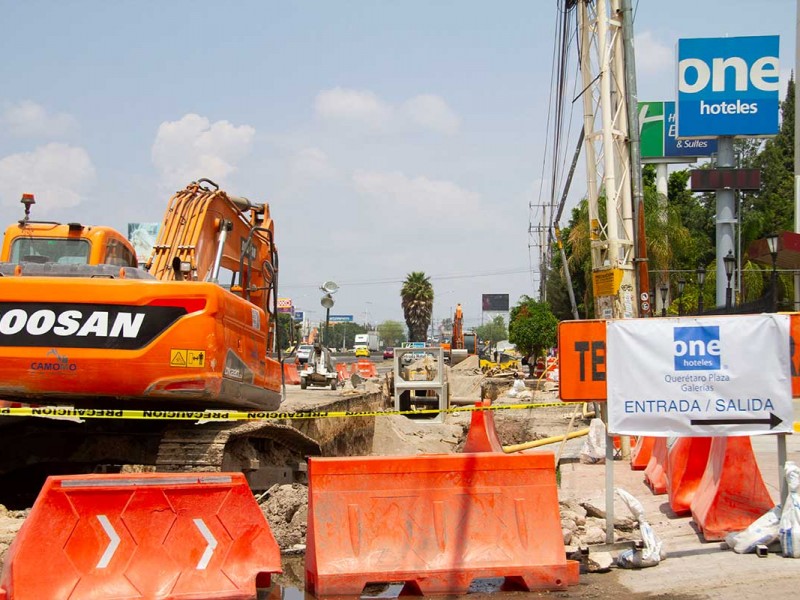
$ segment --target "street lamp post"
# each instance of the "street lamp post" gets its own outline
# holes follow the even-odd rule
[[[699,290],[698,299],[698,314],[702,314],[704,309],[703,303],[704,299],[704,285],[706,273],[706,268],[701,265],[697,267],[696,271]]]
[[[677,285],[678,295],[678,316],[682,316],[683,312],[682,301],[682,296],[684,292],[686,282],[683,276],[678,281]]]
[[[662,303],[661,314],[662,317],[666,317],[667,311],[667,297],[669,289],[666,282],[661,284],[660,290]]]
[[[771,284],[771,312],[777,312],[777,269],[776,271],[777,261],[778,245],[779,237],[777,233],[772,233],[767,236],[767,242],[772,261]]]
[[[736,259],[731,249],[728,253],[723,259],[727,279],[726,296],[726,311],[729,312],[732,307],[732,297],[731,280],[735,267]]]
[[[339,289],[337,284],[332,281],[326,281],[320,288],[321,291],[325,292],[320,301],[322,307],[326,309],[326,317],[323,338],[323,345],[328,346],[330,340],[328,334],[329,326],[330,310],[335,304],[332,295],[334,293]]]

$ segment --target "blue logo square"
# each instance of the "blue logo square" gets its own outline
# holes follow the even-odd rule
[[[721,366],[721,348],[719,326],[697,326],[693,327],[674,327],[674,366],[676,371],[719,370]]]

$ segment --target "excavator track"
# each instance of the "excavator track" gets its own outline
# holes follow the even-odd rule
[[[306,456],[321,455],[321,448],[318,442],[289,425],[279,423],[250,422],[241,424],[221,423],[210,423],[199,426],[186,426],[171,428],[163,434],[156,461],[156,470],[165,472],[210,471],[243,471],[247,477],[252,490],[261,492],[276,483],[304,482],[306,475]]]
[[[23,417],[3,417],[0,421],[0,436],[4,441],[4,452],[0,454],[0,503],[9,508],[25,508],[31,506],[47,475],[135,471],[195,472],[238,471],[244,472],[253,491],[262,491],[277,483],[306,482],[306,457],[321,454],[320,446],[315,440],[287,424],[271,422],[215,423],[194,424],[189,422],[154,422],[123,420],[87,420],[82,423],[69,419],[50,419]]]

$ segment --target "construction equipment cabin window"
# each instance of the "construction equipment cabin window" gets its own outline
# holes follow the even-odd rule
[[[14,263],[23,262],[73,264],[88,264],[90,249],[90,243],[86,240],[80,239],[26,238],[16,238],[12,244],[10,261]]]
[[[104,261],[105,264],[109,264],[117,266],[128,266],[133,267],[137,266],[137,261],[135,256],[131,253],[129,249],[122,244],[117,240],[109,239],[106,248],[106,255]]]

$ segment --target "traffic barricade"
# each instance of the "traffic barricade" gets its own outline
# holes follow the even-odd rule
[[[506,585],[525,590],[558,590],[578,583],[579,563],[566,560],[560,521],[553,453],[524,454],[472,453],[468,454],[343,458],[309,458],[309,498],[306,561],[306,592],[317,596],[340,595],[359,595],[368,582],[404,582],[402,594],[465,594],[473,579],[504,577]]]
[[[728,533],[744,530],[763,514],[772,509],[775,505],[764,482],[753,452],[750,437],[716,437],[712,439],[707,466],[691,503],[691,514],[706,541],[723,540]]]
[[[667,438],[659,437],[654,441],[652,453],[644,472],[645,481],[654,495],[658,495],[665,494],[667,490],[666,485],[667,440]]]
[[[352,373],[357,374],[365,378],[377,377],[377,370],[375,366],[371,361],[364,359],[360,359],[353,364],[352,369]]]
[[[184,474],[142,474],[89,475],[49,477],[8,552],[0,586],[0,597],[6,594],[8,600],[32,600],[78,598],[174,599],[181,598],[255,598],[257,586],[269,585],[270,574],[281,572],[280,551],[242,473]]]
[[[631,470],[642,470],[646,468],[652,455],[653,447],[657,438],[649,436],[639,436],[633,449],[631,452]]]
[[[666,472],[666,481],[669,504],[674,513],[678,515],[689,514],[692,500],[706,469],[711,445],[711,437],[689,437],[687,438],[675,438],[674,442],[668,446],[668,454]]]
[[[300,379],[298,370],[296,364],[292,363],[283,363],[284,375],[284,380],[287,385],[300,385]]]
[[[348,365],[344,363],[336,363],[336,369],[338,376],[340,382],[342,382],[349,378],[351,374],[348,369]]]
[[[476,410],[471,412],[471,420],[469,430],[462,451],[463,453],[480,452],[503,452],[503,448],[497,433],[494,420],[494,411],[490,410]],[[487,407],[491,405],[490,401],[476,402],[476,407]]]

